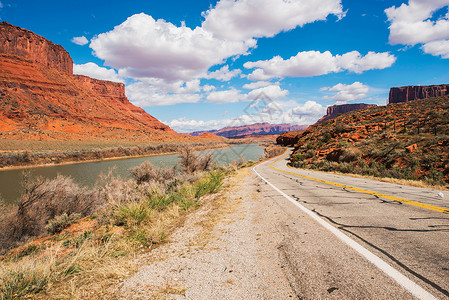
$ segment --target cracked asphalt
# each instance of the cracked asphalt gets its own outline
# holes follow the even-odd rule
[[[449,210],[448,192],[400,185],[321,172],[289,168],[286,163],[288,155],[284,155],[281,159],[277,158],[255,167],[256,171],[268,181],[299,203],[315,213],[437,298],[449,300],[449,214],[389,199],[374,195],[297,176],[297,174],[364,190],[426,204]],[[284,270],[291,286],[298,298],[305,299],[335,298],[342,299],[413,299],[413,297],[392,279],[339,240],[292,204],[266,183],[260,180],[258,189],[269,207],[275,204],[283,211],[275,217],[274,225],[283,237],[282,242],[278,245],[279,253],[285,267]],[[443,192],[444,197],[439,196],[438,192]]]

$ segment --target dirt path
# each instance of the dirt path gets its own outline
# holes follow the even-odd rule
[[[267,212],[271,208],[261,201],[259,186],[260,182],[248,169],[244,169],[231,179],[224,191],[213,199],[208,199],[203,207],[189,217],[184,226],[172,235],[169,242],[139,259],[141,267],[137,273],[120,284],[115,294],[120,298],[163,299],[283,299],[296,298],[281,268],[283,268],[277,247],[281,242],[282,235],[276,234],[275,222],[269,219],[277,217],[275,212]]]

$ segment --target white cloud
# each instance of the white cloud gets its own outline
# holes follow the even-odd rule
[[[439,41],[435,41],[424,44],[422,48],[425,53],[430,54],[436,56],[440,56],[445,59],[449,59],[449,40],[437,40]]]
[[[223,81],[228,81],[232,79],[233,77],[238,76],[241,72],[241,70],[239,69],[235,69],[231,71],[229,70],[229,66],[227,65],[213,72],[209,72],[206,77],[208,79],[215,79]]]
[[[82,64],[79,65],[75,64],[73,66],[73,70],[74,74],[84,75],[92,78],[117,82],[124,82],[122,78],[119,76],[115,70],[102,67],[99,66],[94,63],[88,62],[90,63]]]
[[[203,91],[206,92],[210,92],[216,89],[216,87],[212,85],[204,85],[202,88]]]
[[[348,85],[340,83],[330,88],[323,88],[319,90],[325,90],[338,92],[332,96],[326,96],[322,98],[331,100],[339,102],[337,104],[343,104],[348,102],[365,98],[370,89],[369,86],[363,84],[359,82],[355,82],[352,84]]]
[[[408,4],[403,3],[400,7],[391,7],[385,10],[390,23],[390,35],[389,39],[391,44],[398,44],[415,45],[420,43],[424,43],[436,40],[449,39],[449,22],[447,15],[439,20],[429,20],[437,10],[449,5],[449,0],[410,0]]]
[[[207,121],[187,119],[189,118],[181,118],[166,122],[162,122],[168,126],[178,132],[184,133],[188,133],[196,131],[204,131],[224,128],[230,124],[231,120],[227,119],[221,120],[211,120]]]
[[[198,26],[192,30],[184,25],[178,27],[171,23],[161,19],[156,21],[151,16],[141,13],[132,16],[109,32],[100,34],[92,39],[90,46],[97,57],[104,60],[106,65],[119,69],[120,73],[129,77],[138,78],[159,78],[170,81],[177,80],[183,80],[187,81],[196,78],[205,76],[211,66],[223,63],[225,59],[237,55],[245,54],[249,48],[256,46],[256,40],[234,41],[218,39],[211,33]]]
[[[206,98],[208,102],[217,103],[217,104],[228,103],[233,103],[238,102],[244,99],[244,95],[241,94],[237,89],[233,88],[232,89],[223,91],[215,91],[210,93]]]
[[[290,91],[281,89],[279,85],[272,85],[264,87],[253,90],[247,94],[246,99],[249,100],[255,100],[261,97],[262,96],[267,97],[271,100],[276,100],[281,98],[289,94],[289,92]]]
[[[319,20],[325,20],[331,14],[335,15],[341,18],[344,14],[340,0],[298,0],[294,1],[276,0],[220,0],[215,7],[204,13],[205,20],[202,25],[205,30],[213,33],[216,37],[230,40],[239,41],[261,37],[271,37],[283,31],[287,31],[303,25],[309,23]]]
[[[3,5],[1,1],[0,4],[0,9],[3,8]]]
[[[160,87],[142,82],[138,82],[126,86],[126,94],[132,103],[138,106],[144,107],[149,106],[174,105],[180,103],[195,103],[199,101],[202,96],[196,93],[188,92],[197,88],[195,87],[180,86],[176,87]],[[169,92],[170,88],[177,90],[176,92]]]
[[[229,58],[247,54],[250,49],[256,47],[258,37],[271,37],[282,31],[289,30],[299,26],[319,20],[324,20],[332,13],[340,18],[345,14],[342,10],[341,0],[317,0],[313,2],[306,0],[287,1],[283,0],[220,0],[215,6],[203,14],[205,18],[201,26],[192,29],[183,24],[179,27],[162,19],[156,20],[151,16],[142,13],[131,16],[124,22],[108,32],[100,34],[92,39],[90,45],[97,57],[105,61],[105,65],[110,66],[118,70],[120,75],[137,79],[156,78],[172,81],[182,80],[187,81],[197,78],[214,78],[225,81],[239,74],[238,70],[221,69],[208,75],[208,71],[212,66],[222,64]]]
[[[267,81],[256,81],[258,82],[254,82],[247,84],[243,85],[243,88],[246,89],[256,89],[262,87],[268,86],[272,84],[271,82]]]
[[[88,44],[89,41],[88,40],[85,36],[80,36],[82,37],[73,37],[71,41],[76,44],[79,45],[83,46],[84,45]]]
[[[251,80],[265,80],[273,78],[292,77],[308,77],[328,74],[336,72],[349,71],[357,73],[361,73],[368,70],[377,69],[383,69],[391,66],[396,61],[396,57],[386,52],[381,53],[369,52],[364,57],[357,51],[348,52],[342,55],[333,55],[328,51],[322,53],[318,51],[304,51],[286,60],[279,56],[276,56],[269,60],[250,62],[245,62],[244,67],[250,69],[257,68],[247,77]]]
[[[232,88],[228,90],[211,92],[206,98],[207,102],[218,103],[233,103],[241,101],[253,101],[262,98],[267,98],[272,101],[279,99],[289,94],[288,90],[284,90],[277,85],[270,85],[262,88],[255,89],[246,94],[242,94],[238,89]]]
[[[312,124],[316,122],[319,118],[323,117],[326,113],[327,108],[318,103],[314,101],[307,101],[304,105],[299,105],[291,110],[289,114],[290,114],[292,120],[296,119],[296,124]]]
[[[449,0],[409,0],[408,4],[403,3],[400,7],[391,7],[385,10],[390,24],[389,28],[390,32],[389,40],[392,45],[401,44],[413,46],[419,44],[423,44],[422,48],[424,52],[436,56],[442,56],[442,58],[449,58],[448,54],[449,32],[449,12],[444,16],[437,19],[432,19],[437,11],[444,8],[446,9],[449,5]]]

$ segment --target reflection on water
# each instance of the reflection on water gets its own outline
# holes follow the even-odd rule
[[[110,168],[115,168],[114,174],[124,178],[129,178],[130,176],[128,169],[139,165],[144,161],[148,161],[158,167],[163,166],[171,167],[176,165],[179,159],[177,154],[169,155],[146,157],[106,161],[83,163],[68,165],[63,165],[22,170],[0,171],[0,194],[4,202],[9,204],[16,202],[20,194],[22,177],[23,171],[29,171],[32,177],[37,176],[42,176],[46,178],[54,178],[58,174],[66,176],[70,176],[80,185],[89,187],[93,185],[101,173],[107,173]],[[263,154],[264,147],[259,146],[255,144],[249,145],[234,145],[230,148],[204,151],[200,153],[207,153],[212,152],[217,164],[227,164],[237,159],[241,156],[247,160],[252,160],[257,161]]]

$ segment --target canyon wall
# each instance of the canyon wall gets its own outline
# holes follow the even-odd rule
[[[316,122],[318,124],[323,122],[329,120],[336,118],[340,114],[342,114],[350,112],[356,110],[363,109],[369,107],[378,106],[374,104],[369,104],[359,103],[357,104],[352,104],[334,105],[327,107],[327,114],[320,119]]]
[[[389,104],[404,102],[407,102],[415,100],[444,96],[449,94],[449,85],[445,84],[441,85],[417,86],[394,87],[390,89],[389,98]]]
[[[133,105],[125,96],[125,84],[95,79],[81,75],[73,75],[73,63],[69,54],[61,47],[27,30],[9,24],[1,21],[0,26],[0,139],[33,140],[117,140],[166,141],[194,141],[194,137],[177,133],[142,109]]]
[[[0,22],[0,53],[18,56],[56,70],[69,74],[73,74],[73,62],[68,52],[61,46],[57,45],[38,35],[32,32],[12,25],[6,22]]]

